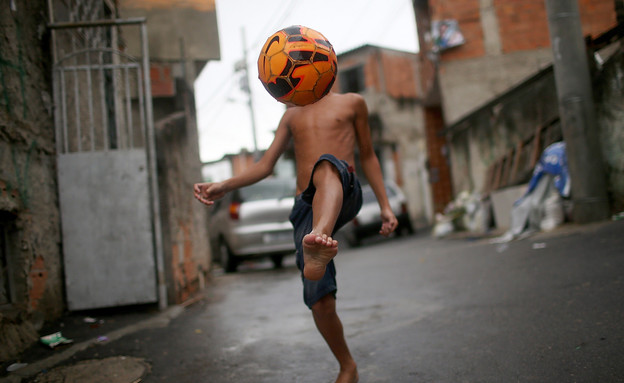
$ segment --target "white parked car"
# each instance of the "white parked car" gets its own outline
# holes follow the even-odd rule
[[[292,225],[288,219],[294,202],[295,188],[295,179],[268,178],[252,185],[230,192],[223,199],[217,200],[210,210],[208,227],[211,246],[215,260],[220,263],[226,272],[234,272],[241,261],[247,259],[263,257],[270,257],[276,267],[281,267],[283,258],[286,254],[294,254],[295,250]]]
[[[363,185],[362,190],[363,203],[361,209],[356,217],[339,230],[338,235],[347,240],[348,244],[353,247],[361,245],[362,240],[368,237],[378,234],[382,224],[379,205],[372,189],[369,185]],[[392,182],[385,181],[387,195],[393,211],[398,221],[398,226],[396,230],[396,235],[413,234],[414,230],[408,212],[406,199],[403,193],[397,185]]]

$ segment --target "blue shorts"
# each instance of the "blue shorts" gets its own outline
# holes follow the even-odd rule
[[[308,188],[297,196],[290,216],[290,220],[294,228],[294,239],[296,247],[296,263],[302,273],[304,266],[302,247],[303,237],[311,232],[313,223],[312,208],[312,202],[316,189],[312,181],[313,174],[318,164],[322,161],[327,161],[336,167],[341,179],[343,190],[343,204],[333,231],[331,235],[333,237],[340,227],[355,218],[362,205],[362,195],[360,183],[353,169],[348,163],[329,154],[323,154],[314,166]],[[329,293],[335,295],[337,290],[335,265],[332,259],[327,266],[324,276],[319,281],[312,281],[304,278],[302,274],[304,303],[310,308],[320,299]]]

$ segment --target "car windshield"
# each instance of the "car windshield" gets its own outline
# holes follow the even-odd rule
[[[245,202],[249,202],[270,199],[278,199],[290,197],[293,197],[295,193],[295,184],[293,180],[281,179],[273,179],[271,180],[266,180],[240,189],[239,191],[240,199]]]

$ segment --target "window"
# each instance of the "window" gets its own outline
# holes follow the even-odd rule
[[[364,74],[363,65],[354,67],[343,70],[340,75],[340,87],[341,91],[346,92],[350,92],[359,93],[365,90]]]

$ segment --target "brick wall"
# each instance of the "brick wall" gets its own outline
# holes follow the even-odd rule
[[[433,21],[447,19],[454,19],[458,21],[461,31],[465,38],[466,42],[463,46],[452,49],[444,53],[443,60],[449,60],[464,59],[483,56],[485,51],[483,40],[483,31],[481,26],[480,15],[479,0],[458,0],[454,1],[442,0],[430,0],[430,6],[431,18]]]
[[[422,101],[423,88],[420,84],[420,60],[417,54],[372,46],[364,46],[342,54],[338,57],[340,67],[343,74],[355,68],[362,67],[364,89],[359,90],[366,100],[368,107],[373,140],[385,172],[384,176],[393,180],[401,186],[407,198],[411,217],[416,227],[421,227],[433,222],[433,204],[431,200],[432,193],[427,176],[426,134]],[[341,87],[340,73],[336,82],[339,92],[345,92]]]
[[[421,92],[419,82],[420,77],[419,70],[419,63],[417,55],[413,53],[370,46],[364,46],[346,54],[340,56],[340,67],[341,69],[352,68],[359,65],[363,65],[364,83],[365,88],[374,90],[396,99],[401,98],[420,98]],[[340,89],[340,71],[336,82],[338,90],[342,92],[345,90]]]
[[[617,24],[615,8],[615,0],[579,0],[580,16],[584,35],[590,35],[595,36],[603,32]]]
[[[232,174],[237,175],[241,173],[248,168],[254,163],[254,158],[253,153],[245,152],[247,151],[243,151],[237,155],[231,156],[230,159],[232,166]]]
[[[159,8],[163,9],[178,8],[190,8],[202,11],[215,11],[215,0],[118,0],[121,7],[147,9]]]
[[[445,136],[440,134],[444,127],[441,107],[427,107],[425,110],[425,126],[427,145],[429,180],[431,186],[434,212],[442,212],[446,206],[453,198],[453,191],[451,183],[451,179],[449,162],[446,154],[448,150]]]
[[[398,52],[386,51],[382,57],[383,72],[385,73],[386,91],[389,96],[395,98],[416,98],[420,97],[417,76],[418,63],[413,56]]]
[[[175,95],[175,80],[173,74],[173,69],[171,64],[152,62],[150,64],[150,73],[152,96],[155,97],[171,97]]]
[[[484,33],[496,33],[500,39],[501,45],[501,53],[538,49],[550,46],[547,15],[544,0],[491,0],[499,31],[483,31],[481,0],[430,0],[431,14],[432,20],[453,19],[457,20],[467,43],[462,46],[450,49],[442,53],[442,61],[449,61],[480,57],[485,56],[484,39]],[[611,0],[579,0],[579,8],[584,35],[596,35],[616,25],[615,1]]]
[[[520,1],[500,0],[495,0],[494,3],[498,20],[499,30],[503,53],[507,53],[520,50],[528,50],[550,46],[550,39],[548,26],[548,22],[544,0],[526,0]]]
[[[452,124],[510,88],[522,82],[551,63],[552,57],[545,0],[429,0],[429,8],[432,22],[449,19],[456,20],[465,40],[465,44],[441,51],[438,58],[441,101],[443,105],[445,124]],[[582,26],[584,34],[595,36],[612,28],[616,23],[615,0],[578,0]],[[418,33],[422,34],[430,31],[426,29]]]

